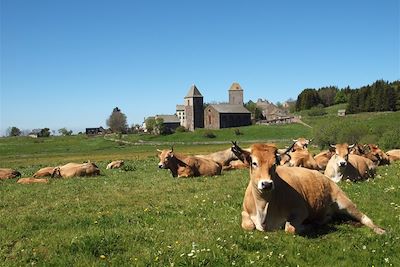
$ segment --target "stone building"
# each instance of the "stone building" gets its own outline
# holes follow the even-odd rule
[[[192,85],[184,99],[184,111],[185,123],[184,127],[189,130],[193,131],[197,128],[204,128],[204,122],[203,101],[203,97],[195,85]]]
[[[205,128],[210,129],[219,129],[224,128],[237,127],[251,125],[251,113],[243,105],[221,104],[213,104],[208,106],[207,106],[204,112],[205,122]]]
[[[203,97],[198,89],[195,85],[192,85],[184,99],[184,105],[176,105],[176,114],[179,118],[183,126],[191,131],[197,128],[201,128],[218,129],[222,128],[246,126],[251,124],[251,114],[243,105],[243,90],[239,83],[233,83],[228,91],[229,97],[229,103],[225,104],[211,104],[204,110]]]

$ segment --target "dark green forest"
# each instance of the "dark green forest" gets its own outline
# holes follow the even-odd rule
[[[342,103],[347,103],[346,113],[370,112],[379,111],[395,111],[400,110],[400,80],[390,82],[382,80],[378,80],[370,85],[352,89],[349,86],[345,88],[341,89],[335,86],[322,87],[318,89],[308,88],[303,90],[298,96],[295,107],[296,111],[307,110],[316,107],[325,107]]]

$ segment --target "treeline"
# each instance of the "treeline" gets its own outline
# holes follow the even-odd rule
[[[400,110],[400,81],[395,81],[390,83],[382,80],[378,80],[371,85],[364,86],[360,88],[352,89],[349,86],[345,88],[341,89],[335,86],[324,87],[317,89],[308,88],[303,90],[298,96],[295,107],[295,111],[307,110],[316,107],[325,107],[342,103],[348,103],[346,111],[348,113],[354,113],[370,111],[393,111]]]

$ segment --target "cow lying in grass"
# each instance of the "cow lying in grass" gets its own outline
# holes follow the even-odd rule
[[[335,149],[335,154],[331,158],[328,163],[326,168],[324,174],[335,182],[337,183],[343,179],[348,179],[352,181],[363,180],[373,176],[376,165],[369,159],[358,155],[350,154],[350,150],[355,145],[349,145],[346,143],[342,144],[338,144],[330,146]]]
[[[395,161],[400,160],[400,149],[395,149],[393,150],[387,151],[386,154],[387,155],[390,162],[394,162]]]
[[[171,172],[173,177],[184,177],[207,176],[221,175],[222,166],[218,163],[214,161],[207,159],[194,156],[189,156],[181,154],[177,154],[173,152],[173,149],[169,150],[157,150],[159,153],[159,157],[160,161],[158,167],[164,169],[169,169]]]
[[[81,163],[83,164],[75,163],[69,163],[65,165],[54,168],[53,173],[51,177],[59,177],[68,178],[78,176],[82,177],[83,176],[92,176],[99,175],[100,171],[98,167],[93,163],[91,162],[87,162],[89,163]]]
[[[34,178],[41,177],[52,176],[53,172],[55,167],[46,167],[39,169],[33,176]]]
[[[124,165],[124,161],[122,160],[116,160],[118,161],[113,161],[107,165],[106,169],[113,169],[120,168]]]
[[[13,169],[7,168],[0,168],[0,179],[8,179],[15,178],[21,176],[21,173]]]
[[[334,149],[330,149],[330,150],[323,151],[318,154],[314,156],[314,158],[318,166],[319,170],[323,171],[324,170],[325,170],[330,159],[335,153]]]
[[[25,184],[42,183],[47,183],[49,182],[48,179],[40,178],[35,178],[30,177],[26,178],[22,178],[18,179],[17,183],[21,184]]]
[[[205,155],[196,155],[196,157],[197,157],[214,161],[220,164],[221,165],[223,170],[229,170],[233,169],[236,165],[232,166],[230,163],[233,161],[238,160],[238,159],[231,150],[229,147],[228,149]]]
[[[344,214],[374,230],[378,234],[384,234],[385,230],[374,224],[371,219],[357,209],[355,205],[336,184],[318,171],[295,167],[279,166],[280,157],[276,147],[263,144],[253,144],[250,152],[243,150],[235,144],[232,150],[242,162],[247,162],[250,166],[250,180],[244,196],[242,216],[242,228],[249,230],[257,229],[261,231],[270,231],[284,228],[289,233],[301,233],[311,229],[312,224],[326,224],[334,214]]]

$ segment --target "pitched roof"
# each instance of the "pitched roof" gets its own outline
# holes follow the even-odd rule
[[[176,111],[183,110],[184,110],[184,105],[176,105]]]
[[[212,104],[209,106],[212,106],[217,112],[222,113],[241,113],[245,114],[248,113],[252,113],[246,109],[243,105],[222,104]]]
[[[156,115],[155,117],[156,119],[160,118],[164,120],[162,121],[165,123],[180,123],[180,122],[179,118],[175,115]]]
[[[232,84],[229,90],[231,91],[232,90],[243,90],[240,85],[240,84],[235,82],[233,83]]]
[[[190,88],[186,96],[185,97],[185,98],[198,97],[203,97],[200,92],[194,84],[190,87]]]

